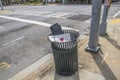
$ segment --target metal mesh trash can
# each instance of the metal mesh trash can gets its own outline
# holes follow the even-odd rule
[[[74,74],[78,69],[78,61],[77,46],[77,39],[79,35],[79,33],[75,31],[71,30],[63,30],[65,34],[66,33],[70,33],[71,41],[67,42],[51,42],[51,45],[53,53],[55,65],[55,70],[57,74],[67,76]],[[50,35],[52,35],[51,33]]]

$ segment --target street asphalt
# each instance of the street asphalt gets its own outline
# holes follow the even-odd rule
[[[6,6],[4,11],[0,11],[0,63],[6,62],[11,67],[7,68],[4,66],[0,67],[0,80],[7,80],[23,69],[31,64],[44,56],[49,53],[51,53],[50,43],[47,38],[48,37],[50,33],[50,28],[49,30],[50,25],[55,24],[53,23],[58,23],[62,26],[73,29],[78,30],[79,30],[80,34],[84,35],[89,34],[89,28],[90,24],[91,12],[92,5],[55,5],[27,6],[20,5],[16,6],[15,5],[13,6]],[[109,18],[120,18],[120,9],[119,5],[115,5],[115,2],[111,7],[109,11]]]

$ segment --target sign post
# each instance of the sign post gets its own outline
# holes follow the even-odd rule
[[[62,4],[66,3],[65,2],[65,0],[62,0]]]
[[[99,51],[100,48],[99,45],[98,41],[99,37],[99,28],[100,18],[101,10],[102,0],[92,0],[92,18],[91,22],[90,29],[89,41],[88,45],[85,49],[86,51],[95,52],[95,53]]]
[[[104,4],[104,8],[103,12],[102,21],[100,25],[100,28],[99,33],[102,37],[103,36],[107,34],[107,22],[108,12],[111,4],[111,0],[105,0]]]
[[[1,0],[0,0],[0,4],[1,10],[4,10],[3,7]]]

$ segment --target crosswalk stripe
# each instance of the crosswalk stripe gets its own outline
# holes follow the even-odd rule
[[[64,13],[57,16],[59,16],[59,17],[71,14],[72,13]]]
[[[41,11],[35,12],[37,11],[33,11],[31,12],[28,11],[24,12],[20,12],[22,13],[16,12],[10,14],[17,14],[30,15],[39,16],[48,17],[52,17],[65,19],[67,18],[63,17],[64,16],[72,14],[73,13],[60,12],[55,12],[57,13],[53,12]]]
[[[50,17],[62,14],[60,13],[54,13],[52,14],[47,15],[44,17]]]
[[[68,15],[72,14],[71,13],[59,12],[51,14],[44,16],[47,17],[60,17]]]
[[[120,14],[120,10],[112,17],[115,18],[119,15],[117,14]]]
[[[30,20],[24,19],[19,18],[11,17],[0,15],[0,18],[3,18],[13,20],[23,22],[35,24],[40,25],[46,27],[50,27],[52,24],[47,23],[43,22]],[[78,31],[80,31],[72,28],[63,27],[61,27],[64,29],[68,29]]]

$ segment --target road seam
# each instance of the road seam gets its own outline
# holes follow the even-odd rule
[[[7,42],[3,44],[2,45],[2,46],[6,46],[13,43],[22,39],[26,37],[23,36],[21,37],[20,37],[16,39],[9,42]]]

